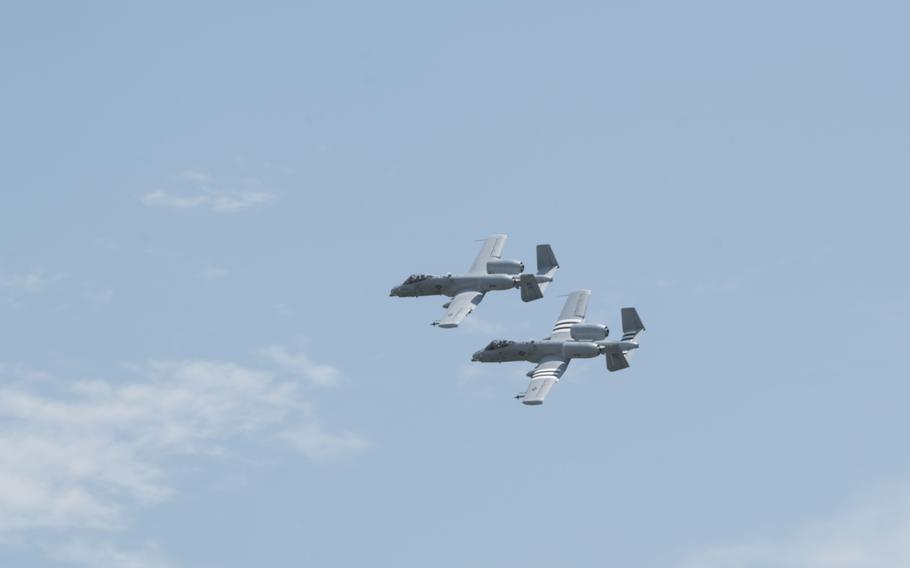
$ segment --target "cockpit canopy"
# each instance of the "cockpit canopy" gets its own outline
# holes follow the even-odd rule
[[[491,351],[503,348],[514,343],[514,341],[506,340],[493,340],[486,346],[485,351]]]
[[[431,275],[415,274],[410,276],[404,281],[404,285],[412,284],[431,278]]]

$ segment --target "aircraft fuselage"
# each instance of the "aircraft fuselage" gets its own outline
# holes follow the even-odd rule
[[[479,274],[477,275],[459,275],[429,276],[423,279],[410,283],[404,283],[390,290],[390,296],[407,297],[415,297],[437,295],[442,295],[453,297],[463,291],[469,290],[484,293],[495,290],[506,290],[518,287],[514,276],[503,274]]]
[[[593,358],[607,351],[626,351],[637,348],[637,344],[631,342],[603,341],[594,342],[573,340],[565,341],[535,340],[509,342],[501,340],[492,342],[485,349],[475,352],[472,357],[472,361],[481,362],[503,362],[526,361],[536,363],[548,358],[559,358],[567,360],[578,358]],[[502,345],[496,346],[497,342]]]
[[[553,357],[572,358],[586,358],[595,357],[600,354],[599,346],[593,342],[567,341],[531,341],[513,342],[507,345],[493,349],[485,349],[474,353],[472,360],[484,362],[504,362],[521,361],[538,362],[545,358]]]

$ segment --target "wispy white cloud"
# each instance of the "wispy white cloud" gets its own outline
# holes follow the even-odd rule
[[[25,383],[34,383],[48,381],[53,378],[49,373],[20,364],[9,364],[0,362],[0,379],[2,379],[5,387],[9,387],[14,384]]]
[[[211,174],[207,172],[199,170],[186,170],[173,177],[179,180],[202,184],[211,184],[216,181],[215,177]]]
[[[875,496],[867,498],[850,509],[830,519],[809,524],[777,537],[745,543],[712,547],[695,553],[683,564],[683,568],[892,568],[910,565],[910,484],[890,488]]]
[[[456,386],[461,393],[475,399],[499,399],[506,398],[526,388],[528,378],[522,374],[526,369],[520,371],[516,369],[509,370],[504,367],[487,365],[475,362],[467,362],[458,366],[455,370]],[[508,391],[511,387],[515,391]]]
[[[292,352],[283,346],[273,345],[260,350],[260,354],[282,369],[305,379],[315,385],[322,386],[329,386],[337,383],[340,375],[339,370],[331,365],[315,363],[305,352]]]
[[[108,303],[113,299],[114,292],[111,287],[96,282],[88,281],[81,282],[81,286],[66,274],[57,272],[35,271],[20,273],[7,273],[0,270],[0,305],[5,304],[9,307],[16,310],[24,308],[30,302],[30,298],[36,297],[51,292],[57,293],[62,291],[63,295],[70,298],[81,288],[81,299],[96,306]],[[61,281],[66,281],[69,286],[59,286]]]
[[[113,299],[114,293],[113,289],[109,287],[90,282],[85,282],[83,285],[83,295],[86,300],[93,305],[100,305],[108,303]]]
[[[270,371],[241,366],[230,362],[191,360],[187,361],[154,361],[132,366],[125,377],[114,380],[58,380],[43,376],[40,381],[19,380],[0,390],[0,494],[0,533],[33,529],[69,528],[105,530],[126,527],[130,510],[170,499],[175,493],[167,468],[172,457],[211,456],[225,452],[225,444],[233,438],[255,436],[280,439],[312,459],[341,455],[363,449],[364,442],[350,432],[333,433],[326,431],[301,393],[299,381],[279,379]]]
[[[284,411],[281,396],[288,387],[272,385],[267,377],[227,363],[194,362],[169,364],[152,362],[143,368],[151,379],[120,384],[106,381],[75,381],[69,385],[57,385],[54,394],[21,387],[0,391],[0,412],[7,418],[0,430],[0,507],[5,513],[0,520],[0,530],[40,527],[68,527],[112,528],[121,525],[124,503],[154,503],[171,495],[160,467],[161,460],[172,454],[197,452],[211,447],[235,429],[250,429],[255,423],[255,415],[271,418],[275,406]]]
[[[247,176],[236,178],[227,178],[219,177],[204,171],[190,170],[173,177],[169,187],[148,192],[140,196],[140,201],[147,206],[186,210],[195,209],[219,212],[236,212],[266,203],[274,199],[274,193],[263,189],[264,182],[257,177]]]
[[[352,454],[365,448],[366,444],[360,436],[348,431],[333,433],[325,431],[318,422],[309,422],[298,427],[282,432],[279,437],[290,443],[293,447],[311,459],[320,459],[333,458]]]
[[[160,190],[147,193],[142,196],[141,200],[144,205],[178,209],[205,209],[218,212],[235,212],[271,201],[275,197],[272,193],[261,191],[236,191],[207,189],[203,188],[194,193],[182,192],[182,193]]]
[[[40,272],[29,272],[31,273],[7,275],[0,277],[0,285],[12,290],[24,293],[34,293],[39,292],[45,289],[54,282],[62,278],[62,275],[50,275]]]
[[[128,568],[169,568],[176,566],[167,557],[159,545],[152,543],[146,543],[141,548],[134,550],[126,549],[110,542],[100,542],[85,540],[73,540],[63,544],[47,547],[46,553],[51,559],[77,566],[83,566],[87,568],[109,567]]]
[[[487,335],[493,335],[502,333],[505,328],[500,324],[486,320],[474,313],[463,320],[459,327],[465,330],[472,333]]]
[[[485,370],[482,367],[480,363],[473,362],[471,363],[463,363],[456,368],[456,379],[459,385],[463,385],[469,383],[474,380],[483,375]]]
[[[293,315],[293,311],[292,307],[288,304],[284,302],[278,302],[274,307],[275,314],[281,317],[289,317]]]
[[[92,243],[94,247],[103,251],[110,253],[116,252],[120,250],[120,245],[117,241],[104,237],[96,237]]]
[[[57,282],[65,278],[63,273],[49,273],[42,271],[34,271],[22,273],[7,273],[0,270],[0,300],[13,308],[21,308],[24,304],[24,297],[34,295],[45,291]]]
[[[220,267],[214,266],[206,266],[201,273],[202,278],[209,280],[215,280],[225,278],[230,274],[228,270]]]

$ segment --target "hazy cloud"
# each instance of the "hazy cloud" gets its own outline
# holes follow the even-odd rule
[[[58,273],[51,274],[41,271],[35,271],[24,273],[7,273],[0,270],[0,300],[13,308],[19,308],[23,306],[23,299],[27,296],[36,294],[45,291],[55,283],[63,279],[65,275]]]
[[[114,380],[62,380],[21,381],[0,391],[0,496],[0,531],[49,528],[112,529],[126,525],[125,515],[132,507],[160,502],[174,495],[167,473],[168,460],[176,456],[215,455],[224,451],[223,443],[237,436],[276,436],[310,458],[337,455],[361,449],[364,443],[352,433],[326,433],[301,395],[298,381],[276,379],[270,371],[244,367],[230,362],[195,360],[172,362],[155,361],[133,366],[125,378]]]
[[[867,499],[851,509],[829,520],[813,523],[775,538],[740,544],[712,547],[694,554],[683,564],[683,568],[894,568],[900,566],[910,566],[910,485],[904,485],[885,491],[879,495]]]
[[[177,209],[195,209],[219,212],[236,212],[266,203],[275,198],[274,193],[263,189],[264,182],[255,176],[245,176],[234,178],[218,177],[204,171],[189,170],[173,177],[168,187],[145,193],[140,197],[140,201],[147,206]]]
[[[503,333],[505,329],[503,325],[485,319],[473,313],[462,321],[460,327],[469,332],[487,336]]]
[[[98,249],[102,250],[106,252],[116,252],[120,250],[120,246],[118,242],[112,239],[104,237],[96,237],[92,242],[93,246]]]
[[[88,568],[108,567],[127,568],[170,568],[175,566],[166,556],[158,545],[151,543],[146,544],[137,550],[127,550],[109,542],[100,542],[81,540],[74,540],[64,544],[47,548],[47,554],[51,559]]]
[[[96,283],[87,282],[83,284],[83,296],[90,304],[99,305],[108,303],[113,299],[114,293],[113,289],[109,287],[96,284]]]
[[[330,433],[325,431],[317,422],[310,422],[294,429],[288,430],[280,434],[281,438],[288,442],[296,449],[311,459],[321,459],[337,457],[350,454],[365,448],[365,442],[358,436],[351,432]]]
[[[201,275],[204,279],[213,280],[224,278],[229,275],[229,271],[223,268],[215,266],[207,266],[202,271]]]
[[[44,371],[39,370],[20,364],[8,364],[0,362],[0,377],[3,381],[4,386],[7,388],[14,384],[23,382],[28,383],[42,382],[52,380],[52,376]]]
[[[288,304],[284,302],[276,303],[274,307],[275,314],[281,317],[289,317],[293,315],[293,311],[292,307]]]
[[[337,368],[330,365],[316,363],[304,352],[290,352],[284,346],[274,345],[261,349],[260,354],[282,369],[301,377],[318,386],[329,386],[337,383],[340,373]]]
[[[144,205],[180,209],[206,209],[219,212],[234,212],[265,203],[273,199],[274,195],[270,193],[261,191],[234,191],[203,189],[193,193],[180,193],[160,190],[144,194],[141,198]]]

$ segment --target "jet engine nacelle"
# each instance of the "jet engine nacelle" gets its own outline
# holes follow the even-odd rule
[[[563,344],[563,355],[567,358],[590,358],[598,356],[600,354],[600,350],[596,344],[591,342],[576,341],[574,342],[567,342]]]
[[[580,341],[599,341],[604,339],[610,334],[607,326],[596,324],[575,324],[570,329],[570,334],[572,339]]]
[[[497,259],[488,261],[487,266],[487,272],[490,274],[498,274],[517,275],[522,273],[524,269],[524,263],[516,260]]]

